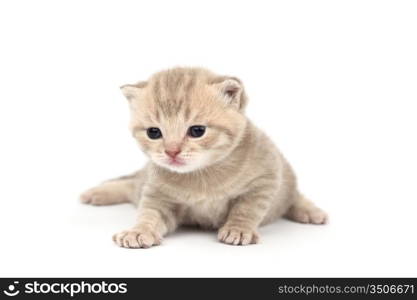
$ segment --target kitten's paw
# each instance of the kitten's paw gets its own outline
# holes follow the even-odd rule
[[[313,224],[326,224],[328,220],[328,216],[327,215],[324,211],[317,207],[313,206],[293,206],[295,207],[291,207],[286,216],[290,219],[297,222],[308,224],[308,223]]]
[[[108,203],[109,201],[109,194],[104,191],[99,191],[101,190],[97,188],[93,188],[89,190],[88,190],[82,194],[81,194],[80,198],[81,202],[85,204],[98,205],[104,205]]]
[[[153,232],[147,230],[139,229],[129,229],[131,230],[126,230],[116,234],[113,236],[113,240],[118,246],[126,248],[148,248],[155,245],[159,245],[163,239],[159,235]]]
[[[259,242],[259,237],[258,233],[254,230],[242,228],[235,226],[226,225],[219,229],[218,236],[219,241],[227,244],[234,245],[244,245],[255,244]]]
[[[102,185],[88,190],[82,194],[81,194],[80,198],[81,202],[85,204],[96,205],[106,205],[117,204],[121,203],[126,202],[122,195],[108,186]]]

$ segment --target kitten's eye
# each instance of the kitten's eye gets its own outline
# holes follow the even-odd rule
[[[158,139],[162,137],[162,134],[159,128],[152,127],[147,129],[147,134],[150,139]]]
[[[195,126],[191,126],[188,131],[188,135],[195,138],[203,136],[205,132],[206,128],[205,126],[197,125]]]

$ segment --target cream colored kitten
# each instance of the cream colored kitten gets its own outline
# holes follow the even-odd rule
[[[154,74],[148,81],[121,87],[122,91],[129,101],[131,113],[131,130],[140,147],[150,159],[146,166],[135,174],[108,181],[85,192],[81,197],[83,202],[95,205],[104,205],[128,202],[138,204],[138,218],[135,227],[114,235],[113,239],[120,247],[135,248],[145,248],[160,244],[163,236],[184,224],[218,229],[218,239],[222,242],[234,245],[246,245],[259,242],[258,227],[282,216],[303,223],[322,224],[326,222],[326,214],[298,192],[295,176],[289,164],[267,136],[253,125],[244,114],[247,99],[241,81],[233,77],[219,76],[207,70],[198,68],[175,68]]]

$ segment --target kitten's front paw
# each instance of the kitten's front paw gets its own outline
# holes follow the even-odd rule
[[[129,229],[131,230],[126,230],[116,234],[113,236],[113,240],[118,246],[126,248],[148,248],[155,245],[159,245],[162,240],[160,236],[153,232],[147,230],[139,229]]]
[[[255,244],[259,242],[259,237],[258,233],[254,230],[232,226],[226,225],[219,229],[218,236],[219,241],[227,244],[236,245],[242,245]]]

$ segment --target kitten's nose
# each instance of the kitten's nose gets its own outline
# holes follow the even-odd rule
[[[173,149],[169,149],[165,150],[165,152],[169,157],[174,158],[181,152],[181,149],[177,148]]]

